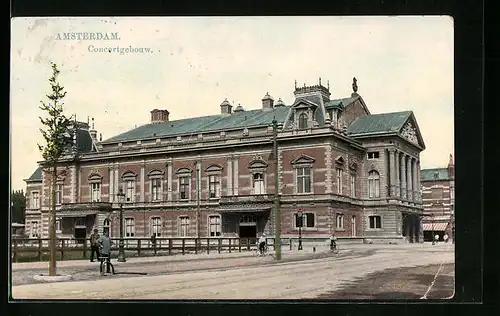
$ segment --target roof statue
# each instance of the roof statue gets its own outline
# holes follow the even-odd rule
[[[357,84],[357,80],[354,76],[352,86],[354,94],[355,93],[357,93],[358,88]]]

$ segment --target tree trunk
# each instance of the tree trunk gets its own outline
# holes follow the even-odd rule
[[[49,276],[56,276],[56,232],[55,228],[56,224],[56,214],[55,203],[56,191],[57,171],[56,164],[52,168],[50,199],[49,222],[49,240],[50,238],[49,245],[50,254],[49,261]]]

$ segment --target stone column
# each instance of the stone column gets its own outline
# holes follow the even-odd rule
[[[236,196],[238,195],[239,183],[239,176],[238,157],[234,157],[234,170],[233,168],[234,180],[233,185],[234,191],[234,195]]]
[[[390,195],[392,196],[396,196],[395,192],[396,190],[396,185],[395,187],[396,181],[395,161],[395,150],[393,149],[389,149],[389,155],[390,175]]]
[[[112,203],[114,202],[114,170],[112,165],[110,165],[109,170],[109,181],[108,188],[109,194],[108,201]]]
[[[115,197],[116,195],[119,191],[119,190],[122,186],[121,181],[119,181],[119,165],[117,164],[114,166],[115,170],[114,175],[115,179],[114,192]]]
[[[399,165],[400,161],[399,156],[399,151],[396,150],[395,153],[395,166],[394,171],[396,180],[394,184],[395,186],[395,196],[399,197],[400,195],[400,178]]]
[[[233,163],[233,159],[231,156],[227,161],[227,196],[232,196],[233,194],[233,167],[232,169]]]
[[[406,199],[406,167],[405,156],[403,153],[401,156],[401,162],[400,166],[401,172],[401,178],[400,182],[401,192],[401,197],[402,199]]]
[[[172,165],[172,160],[168,160],[170,161],[167,161],[167,199],[168,201],[172,201],[172,184],[173,180]]]
[[[420,173],[421,171],[420,166],[420,162],[418,159],[416,162],[416,176],[418,185],[417,186],[417,197],[416,201],[421,202],[421,192],[420,187],[421,189],[421,182]]]
[[[143,161],[140,171],[140,202],[145,202],[145,161]]]
[[[420,188],[420,184],[417,179],[417,168],[416,159],[413,158],[412,161],[412,166],[413,178],[412,176],[413,184],[412,188],[413,190],[413,201],[416,201],[418,198],[418,192]]]
[[[412,170],[412,157],[408,156],[406,168],[407,174],[407,199],[411,201],[413,200],[413,194],[412,187],[413,189]]]

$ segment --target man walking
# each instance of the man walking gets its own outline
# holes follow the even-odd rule
[[[99,251],[99,246],[98,241],[100,237],[100,236],[97,229],[94,229],[92,234],[90,236],[91,254],[90,258],[90,262],[93,262],[94,260],[94,253],[96,253],[96,256],[97,260],[100,256]]]
[[[100,256],[106,258],[102,260],[106,260],[109,264],[110,260],[110,254],[112,241],[110,239],[107,235],[109,233],[105,232],[104,231],[103,236],[102,236],[98,239],[98,243],[100,246]],[[110,265],[106,264],[106,273],[111,273],[110,270]]]

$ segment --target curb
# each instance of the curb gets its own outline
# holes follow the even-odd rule
[[[60,282],[67,281],[71,280],[71,275],[60,275],[52,276],[40,274],[34,275],[33,279],[37,281],[48,282]]]

